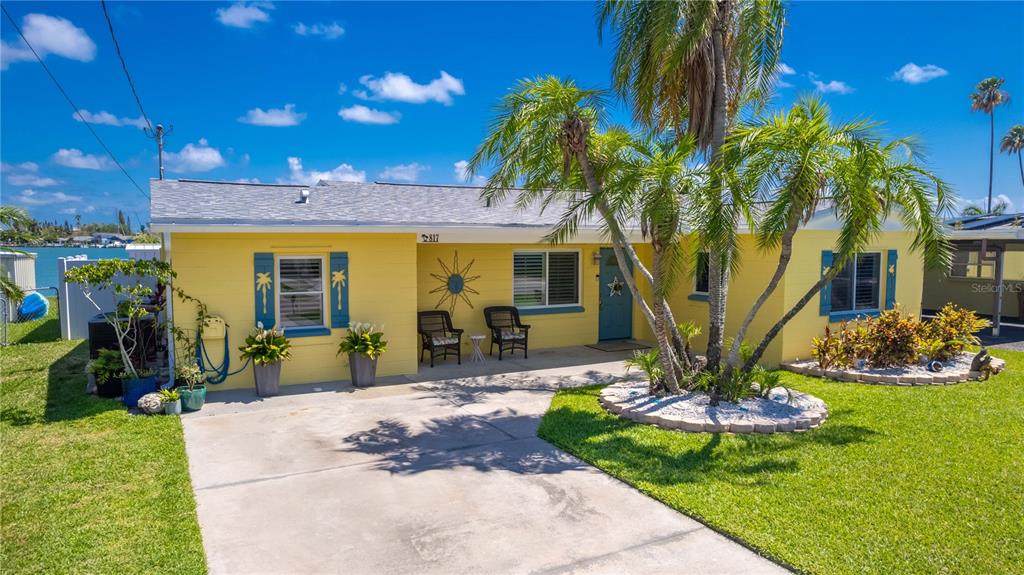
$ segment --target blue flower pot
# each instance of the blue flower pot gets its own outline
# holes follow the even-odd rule
[[[125,406],[130,408],[137,407],[138,401],[143,395],[156,391],[156,375],[139,379],[123,379],[123,391],[122,400]]]

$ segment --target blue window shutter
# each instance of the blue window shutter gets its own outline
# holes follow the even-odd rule
[[[897,260],[898,255],[896,250],[888,250],[887,262],[886,289],[885,309],[894,309],[896,302],[896,282]]]
[[[330,252],[330,271],[329,284],[330,290],[331,328],[347,328],[350,322],[349,305],[349,284],[348,257],[347,252]]]
[[[275,309],[276,297],[275,292],[276,286],[274,258],[273,253],[254,253],[254,267],[255,319],[256,323],[262,323],[263,327],[268,329],[274,327],[276,318]]]
[[[829,316],[831,309],[831,282],[825,284],[820,292],[820,300],[819,315],[824,316]],[[824,276],[833,265],[833,252],[828,250],[823,250],[821,258],[821,276]]]

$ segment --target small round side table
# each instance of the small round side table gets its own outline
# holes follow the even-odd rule
[[[482,352],[481,345],[486,336],[484,335],[471,335],[470,338],[473,349],[471,359],[472,362],[484,362],[486,360]]]

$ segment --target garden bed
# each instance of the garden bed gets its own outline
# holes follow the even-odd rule
[[[814,360],[783,363],[780,367],[791,372],[814,377],[823,377],[843,381],[883,385],[913,386],[930,385],[947,385],[985,379],[987,375],[983,372],[970,370],[975,353],[965,352],[942,364],[944,369],[939,372],[929,371],[924,365],[918,364],[887,368],[876,368],[866,367],[862,369],[831,367],[825,370]],[[993,357],[991,365],[992,373],[999,373],[1004,367],[1006,361]]]
[[[804,431],[818,427],[828,417],[828,410],[823,401],[810,395],[782,388],[774,388],[767,398],[746,398],[737,403],[723,401],[717,406],[710,406],[707,393],[693,391],[667,397],[657,397],[649,394],[647,382],[623,381],[607,386],[601,391],[600,402],[608,411],[634,421],[689,432],[775,433]]]

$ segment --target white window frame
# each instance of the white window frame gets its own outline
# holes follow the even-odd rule
[[[851,260],[847,267],[850,271],[850,289],[851,309],[837,310],[833,308],[829,311],[837,313],[862,313],[880,311],[883,303],[883,297],[882,288],[886,265],[882,257],[882,252],[878,251],[867,251],[863,252],[858,252]],[[869,308],[856,309],[856,294],[857,280],[856,276],[857,266],[857,261],[861,255],[876,255],[878,259],[878,273],[876,294],[877,300],[876,306]],[[830,309],[833,304],[830,298]]]
[[[582,249],[519,249],[513,250],[512,265],[512,293],[514,305],[515,287],[515,255],[520,254],[545,254],[543,268],[543,301],[548,302],[548,274],[549,258],[547,254],[556,253],[575,253],[577,257],[577,301],[573,303],[551,305],[547,304],[531,306],[516,306],[520,309],[552,309],[578,307],[582,305],[583,293],[583,285],[582,278],[583,270]]]
[[[327,271],[326,264],[326,258],[322,255],[308,254],[310,255],[289,254],[287,255],[276,255],[275,260],[275,271],[278,285],[276,291],[277,306],[276,311],[276,324],[282,331],[289,330],[315,329],[319,327],[329,327],[329,303],[327,299],[329,294],[326,284]],[[280,265],[281,261],[290,259],[319,259],[321,263],[321,299],[322,321],[320,326],[298,326],[284,327],[283,322],[283,308],[281,299],[284,294]],[[293,294],[311,294],[316,292],[289,292]]]

